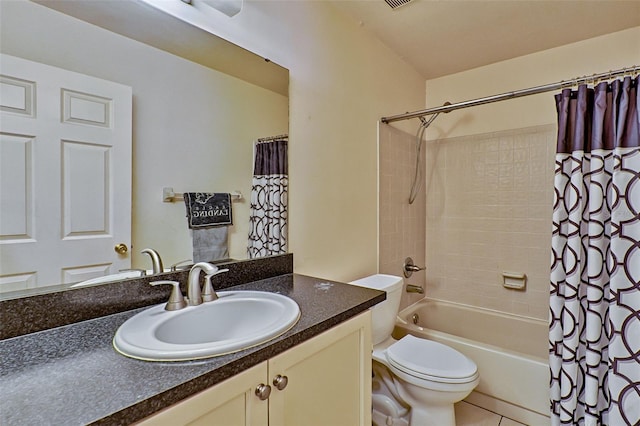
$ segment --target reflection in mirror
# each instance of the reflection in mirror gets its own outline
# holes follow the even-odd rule
[[[131,175],[131,238],[122,242],[127,248],[124,254],[117,254],[112,244],[109,255],[128,262],[124,267],[113,268],[111,262],[95,265],[104,274],[118,274],[120,269],[152,270],[152,261],[140,251],[148,246],[156,250],[166,266],[192,258],[192,243],[183,202],[163,202],[163,188],[170,187],[177,192],[238,192],[244,195],[243,199],[233,203],[233,225],[229,229],[229,258],[246,258],[254,143],[259,138],[288,133],[288,70],[163,13],[139,1],[99,1],[83,2],[47,1],[40,4],[23,0],[0,2],[0,25],[1,53],[48,65],[130,87],[132,92],[132,150],[131,171],[126,165],[112,164],[107,168],[112,177],[118,174]],[[7,271],[9,263],[1,265],[0,292],[40,289],[42,285],[51,285],[50,290],[57,291],[68,287],[54,284],[75,282],[95,276],[70,279],[63,271],[43,276]],[[76,267],[76,258],[61,260],[68,271]],[[117,204],[110,205],[112,214],[118,210]]]
[[[120,281],[128,279],[146,276],[146,271],[143,270],[141,271],[130,270],[108,275],[98,277],[86,280],[73,284],[71,284],[70,288],[88,287],[90,286],[99,285],[110,282],[116,281]]]

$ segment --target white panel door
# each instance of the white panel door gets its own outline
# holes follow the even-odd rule
[[[121,243],[130,248],[131,232],[131,174],[132,92],[131,87],[7,55],[0,56],[0,292],[80,281],[130,268],[130,253],[118,254],[113,248]]]

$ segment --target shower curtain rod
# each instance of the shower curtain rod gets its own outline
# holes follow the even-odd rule
[[[282,140],[287,139],[288,141],[288,134],[284,134],[280,135],[261,138],[257,139],[256,143],[261,143],[273,141],[278,140]]]
[[[381,121],[386,124],[393,122],[432,115],[442,112],[447,113],[454,110],[486,104],[531,95],[547,92],[605,79],[616,77],[622,75],[640,72],[640,66],[636,65],[628,68],[624,68],[590,76],[585,76],[565,81],[538,86],[471,100],[455,103],[447,104],[422,110],[386,117],[382,117]]]

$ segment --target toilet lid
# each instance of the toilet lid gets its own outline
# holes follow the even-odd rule
[[[466,382],[477,377],[477,367],[475,363],[464,355],[454,349],[440,343],[407,335],[389,347],[386,352],[387,359],[392,366],[410,375],[428,380],[453,383],[458,382]]]

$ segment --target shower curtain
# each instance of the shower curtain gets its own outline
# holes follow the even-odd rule
[[[285,253],[287,252],[287,216],[288,194],[288,143],[286,139],[279,139],[266,142],[258,142],[255,146],[255,158],[250,210],[250,223],[248,247],[248,257],[253,258]]]
[[[551,419],[553,425],[640,425],[640,112],[638,108],[638,85],[640,77],[598,83],[596,87],[579,86],[576,92],[568,89],[555,96],[558,119],[558,135],[555,171],[555,190],[553,220],[550,313],[550,380]]]

